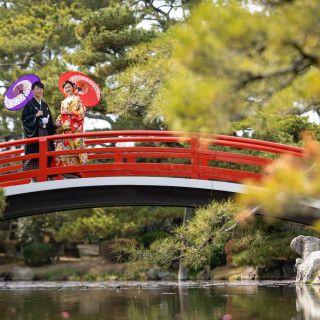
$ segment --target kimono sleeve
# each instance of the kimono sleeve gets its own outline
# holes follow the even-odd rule
[[[27,104],[24,108],[22,112],[22,122],[25,136],[28,138],[36,136],[37,129],[38,127],[38,123],[34,113],[33,113],[31,108],[29,104]]]

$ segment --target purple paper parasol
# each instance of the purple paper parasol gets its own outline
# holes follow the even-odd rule
[[[12,84],[5,94],[4,103],[5,107],[9,110],[17,110],[23,108],[26,104],[26,103],[32,99],[33,95],[32,90],[31,88],[33,83],[40,81],[39,77],[38,77],[34,75],[27,75],[20,78]]]

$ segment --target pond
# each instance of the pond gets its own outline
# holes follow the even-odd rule
[[[320,286],[297,285],[292,281],[263,281],[227,282],[208,282],[67,282],[0,282],[0,320],[27,320],[84,319],[88,320],[105,319],[128,319],[133,320],[152,319],[193,319],[202,320],[209,319],[238,320],[242,319],[249,320],[277,319],[306,320],[320,319]]]

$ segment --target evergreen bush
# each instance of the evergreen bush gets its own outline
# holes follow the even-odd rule
[[[136,240],[132,239],[124,238],[119,238],[115,240],[108,241],[101,246],[101,257],[106,260],[110,260],[115,263],[118,263],[127,262],[129,257],[128,254],[121,250],[117,251],[115,251],[114,246],[116,242],[124,246],[128,244],[132,244],[136,245],[138,244]]]
[[[24,247],[23,254],[25,263],[29,266],[40,266],[51,263],[53,257],[56,256],[57,252],[54,246],[48,243],[31,243]]]
[[[141,236],[140,238],[140,242],[142,242],[147,249],[150,245],[150,244],[159,239],[163,239],[168,237],[169,235],[170,237],[169,233],[160,231],[155,232],[149,233],[148,233]]]

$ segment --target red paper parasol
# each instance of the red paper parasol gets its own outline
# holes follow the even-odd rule
[[[76,94],[80,97],[82,102],[86,107],[90,107],[95,106],[99,102],[101,98],[101,94],[100,90],[98,86],[91,78],[86,75],[79,72],[66,72],[60,76],[59,81],[59,87],[62,93],[67,97],[67,95],[64,91],[62,86],[65,81],[69,80],[77,86]]]

